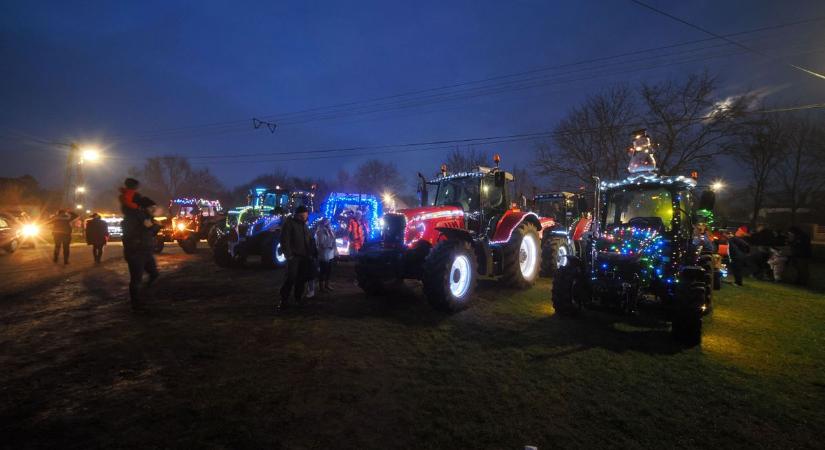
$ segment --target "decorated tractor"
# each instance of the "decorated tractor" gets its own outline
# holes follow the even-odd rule
[[[381,230],[382,205],[376,195],[352,193],[331,193],[321,208],[321,214],[310,217],[310,223],[315,224],[322,217],[329,219],[335,234],[337,256],[342,259],[350,258],[351,249],[348,226],[350,216],[360,213],[365,231],[365,241],[376,240],[380,236]]]
[[[381,293],[390,282],[406,279],[421,279],[427,301],[436,309],[452,312],[466,308],[473,299],[477,280],[481,276],[495,277],[509,287],[526,288],[533,284],[538,275],[541,262],[540,245],[542,221],[536,213],[522,211],[508,202],[507,183],[513,181],[513,175],[498,168],[500,158],[495,155],[496,168],[479,167],[476,171],[448,174],[444,165],[441,176],[429,181],[419,174],[421,207],[401,210],[384,215],[381,240],[367,245],[359,254],[356,271],[358,285],[368,293]]]
[[[595,214],[597,220],[583,242],[584,251],[581,256],[568,256],[568,265],[558,268],[553,284],[552,299],[556,312],[562,315],[577,315],[585,307],[601,307],[627,314],[635,314],[642,308],[648,306],[658,307],[672,323],[672,336],[685,345],[698,345],[701,341],[702,316],[710,311],[713,287],[713,257],[703,251],[695,236],[694,227],[698,228],[712,210],[716,198],[710,189],[697,198],[695,173],[693,177],[658,175],[650,138],[641,130],[635,133],[629,167],[630,177],[620,181],[598,183]]]
[[[221,267],[243,266],[249,256],[260,256],[262,265],[270,268],[283,267],[286,263],[286,259],[280,249],[280,231],[284,218],[297,207],[303,205],[313,211],[314,191],[289,191],[276,186],[275,189],[256,188],[251,190],[247,198],[247,206],[234,208],[228,212],[225,225],[216,240],[213,250],[216,263]]]
[[[533,199],[532,210],[541,216],[552,219],[552,224],[542,232],[542,255],[541,276],[552,276],[558,267],[566,265],[568,255],[580,255],[582,239],[591,226],[593,218],[589,215],[587,202],[583,195],[569,192],[549,192],[536,194]]]
[[[160,252],[163,248],[163,242],[177,242],[186,253],[195,253],[199,240],[206,239],[210,247],[214,246],[217,235],[218,229],[225,220],[223,210],[219,201],[196,198],[179,198],[171,201],[169,207],[169,217],[165,218],[155,251]]]

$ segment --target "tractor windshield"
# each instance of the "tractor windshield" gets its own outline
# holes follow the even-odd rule
[[[656,186],[643,186],[639,188],[629,188],[618,189],[607,193],[605,224],[606,229],[618,226],[627,225],[670,231],[672,226],[673,214],[672,194],[667,188]]]
[[[186,217],[190,217],[198,214],[199,209],[196,205],[192,204],[172,204],[170,207],[170,211],[171,215],[175,216]]]
[[[296,195],[292,197],[293,207],[306,206],[311,211],[313,210],[312,206],[313,206],[311,197],[307,195]]]
[[[262,206],[272,208],[285,207],[289,200],[287,195],[283,193],[273,193],[267,192],[263,198]]]
[[[538,200],[536,205],[540,216],[551,218],[557,223],[563,223],[565,220],[565,214],[567,207],[572,207],[572,200],[567,200],[562,196],[557,197],[549,197]]]
[[[479,197],[480,181],[478,177],[469,177],[448,178],[438,181],[437,186],[438,186],[434,204],[436,206],[454,206],[462,208],[465,211],[473,211],[479,209]]]

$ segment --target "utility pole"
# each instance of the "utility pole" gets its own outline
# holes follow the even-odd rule
[[[82,151],[76,143],[71,143],[65,144],[61,144],[69,147],[65,172],[63,199],[65,205],[74,205],[75,209],[82,209],[86,206],[85,202],[86,198],[86,190],[84,172],[83,167],[85,162],[95,162],[100,156],[97,150],[91,149],[86,149]]]

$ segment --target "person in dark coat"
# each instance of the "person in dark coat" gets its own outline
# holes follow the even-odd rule
[[[149,273],[149,286],[158,278],[159,274],[153,252],[156,236],[162,227],[154,219],[157,209],[155,202],[148,198],[142,196],[137,200],[139,208],[123,221],[123,240],[124,258],[127,263],[130,275],[129,292],[133,308],[140,308],[140,286],[142,282],[144,272]]]
[[[734,276],[734,284],[738,286],[743,286],[743,278],[750,252],[750,246],[744,239],[730,234],[728,237],[729,250],[730,266],[731,271]]]
[[[102,259],[103,249],[107,242],[109,235],[108,226],[106,222],[102,220],[99,214],[95,213],[86,223],[86,240],[87,244],[92,246],[94,259],[95,263],[100,263]]]
[[[53,261],[57,263],[62,247],[64,264],[69,265],[70,248],[72,229],[72,222],[77,219],[78,215],[72,212],[60,209],[56,215],[52,216],[49,222],[52,226],[52,231],[54,242],[54,248]]]
[[[810,237],[800,227],[793,226],[788,229],[788,238],[787,243],[790,250],[790,256],[788,262],[796,271],[796,284],[807,285],[809,280],[809,263],[813,253]]]
[[[276,313],[289,306],[289,295],[294,292],[294,297],[296,302],[302,301],[305,286],[310,274],[315,254],[315,247],[311,233],[307,226],[308,210],[305,206],[298,206],[293,215],[286,218],[281,230],[280,238],[282,252],[287,259],[287,268],[286,275],[280,290],[280,298],[276,306]]]

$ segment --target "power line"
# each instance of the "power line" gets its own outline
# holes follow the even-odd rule
[[[341,108],[373,103],[381,101],[452,89],[499,80],[581,65],[597,63],[630,56],[681,47],[719,39],[730,41],[729,37],[739,36],[790,27],[825,20],[824,16],[747,30],[729,34],[651,48],[644,49],[557,65],[537,68],[529,70],[437,87],[412,91],[386,96],[368,99],[312,108],[288,113],[260,116],[265,119],[272,119],[278,121],[295,120],[310,113],[321,114],[342,113]],[[219,133],[235,131],[226,128],[248,124],[250,120],[246,119],[172,128],[158,130],[135,136],[136,138],[145,137],[161,137],[163,134],[215,128]]]
[[[630,0],[631,2],[686,25],[716,38],[721,39],[731,44],[753,53],[770,59],[775,59],[771,56],[761,51],[745,45],[726,36],[720,35],[702,27],[675,16],[664,11],[656,8],[639,0]],[[825,76],[810,69],[791,63],[786,63],[786,65],[815,77],[825,80]]]

